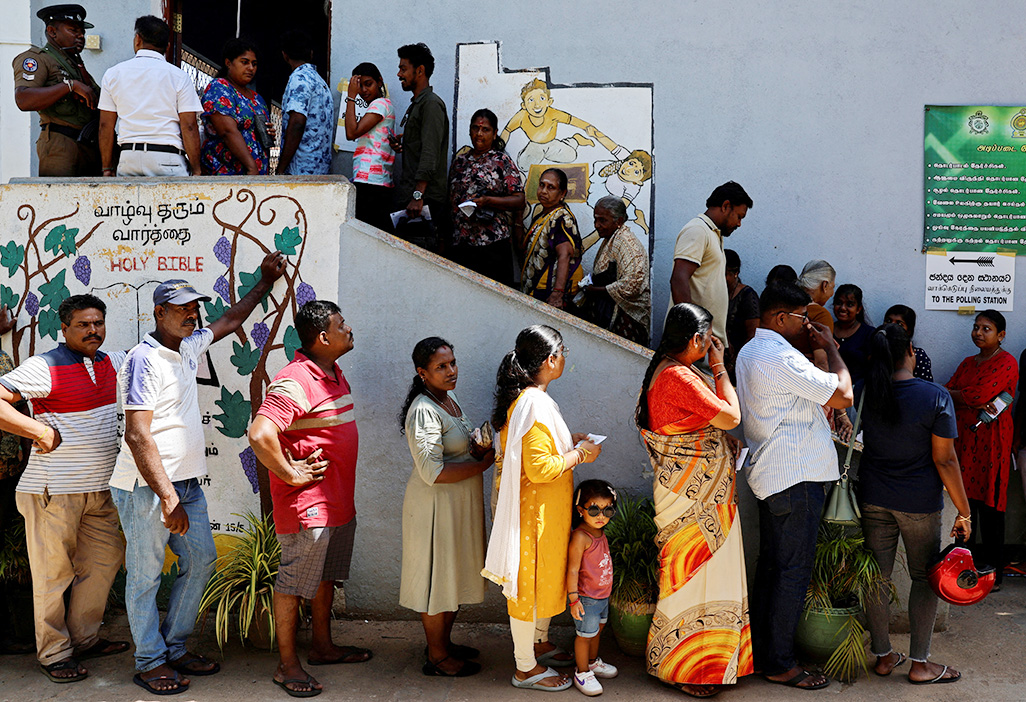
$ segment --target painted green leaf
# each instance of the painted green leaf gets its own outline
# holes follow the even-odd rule
[[[217,428],[220,433],[231,438],[240,438],[245,435],[250,416],[250,402],[238,391],[232,392],[222,385],[221,392],[221,399],[214,402],[223,412],[212,417],[220,424]]]
[[[66,269],[61,269],[50,281],[40,285],[39,290],[41,296],[40,303],[40,307],[45,307],[49,306],[55,312],[62,301],[71,295],[65,284],[65,279]]]
[[[285,352],[289,361],[293,361],[295,353],[301,346],[301,342],[298,333],[294,327],[289,325],[286,330],[283,337],[283,343]]]
[[[59,250],[68,256],[74,255],[76,251],[76,247],[75,238],[79,232],[79,228],[68,228],[62,224],[54,227],[46,236],[44,242],[44,250],[57,254]]]
[[[297,246],[303,242],[297,226],[292,228],[284,228],[280,234],[276,234],[274,238],[275,247],[283,254],[288,256],[297,254]]]
[[[233,343],[234,353],[230,358],[231,363],[235,366],[239,374],[243,376],[248,376],[254,371],[259,361],[262,354],[262,349],[252,348],[249,342],[241,343],[237,341]]]
[[[49,336],[55,340],[57,339],[57,334],[60,329],[60,319],[56,311],[52,310],[41,310],[38,317],[39,325],[39,334],[40,338]]]
[[[219,296],[212,301],[204,301],[204,307],[206,315],[206,321],[208,325],[221,318],[228,308]]]
[[[261,272],[259,267],[254,273],[240,272],[239,277],[238,296],[240,300],[249,292],[254,288],[261,278]],[[268,301],[270,290],[260,299],[265,313],[268,311]]]
[[[7,268],[9,276],[13,276],[17,268],[24,260],[25,251],[24,246],[18,245],[13,241],[11,241],[0,247],[0,266]]]
[[[0,285],[0,307],[5,305],[12,310],[16,307],[20,299],[20,295],[14,293],[12,289],[7,286]]]

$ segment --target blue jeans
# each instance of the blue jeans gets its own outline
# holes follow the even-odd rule
[[[187,652],[185,641],[193,631],[203,592],[213,572],[217,554],[210,529],[206,501],[197,480],[190,479],[172,483],[189,520],[189,528],[185,535],[171,534],[161,520],[161,510],[159,497],[145,484],[138,485],[133,492],[111,487],[112,498],[117,508],[126,540],[126,605],[132,636],[136,646],[135,656],[137,671],[144,672],[179,658]],[[160,623],[156,600],[165,558],[165,545],[178,557],[178,576],[172,587],[168,610],[164,622]]]
[[[758,502],[760,535],[759,555],[755,578],[752,611],[752,641],[755,667],[766,675],[778,675],[795,667],[794,638],[803,610],[810,579],[817,535],[827,492],[832,483],[802,482]]]
[[[609,598],[598,599],[581,596],[579,598],[584,610],[584,614],[581,620],[573,619],[577,636],[584,638],[592,638],[598,635],[602,624],[607,623],[609,608]]]

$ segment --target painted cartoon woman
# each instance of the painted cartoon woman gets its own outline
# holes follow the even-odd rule
[[[528,144],[521,150],[516,159],[519,168],[525,173],[529,172],[531,165],[543,163],[573,163],[577,158],[577,149],[582,146],[594,146],[596,140],[617,158],[624,158],[628,152],[599,131],[591,124],[565,112],[552,107],[554,100],[546,83],[537,78],[524,85],[521,91],[522,108],[508,122],[500,136],[508,142],[510,135],[521,128],[528,139]],[[566,124],[581,130],[586,134],[576,133],[566,138],[556,139],[558,124]]]
[[[594,162],[593,167],[592,185],[588,204],[593,208],[600,199],[608,194],[622,199],[626,207],[628,221],[634,221],[647,236],[649,229],[643,210],[633,204],[645,182],[652,178],[653,168],[652,158],[649,153],[643,150],[634,150],[621,160]],[[583,244],[585,251],[598,241],[598,234],[593,231],[584,237]]]

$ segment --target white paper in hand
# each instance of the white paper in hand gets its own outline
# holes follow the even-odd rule
[[[745,461],[750,450],[748,447],[742,447],[740,451],[736,463],[736,472],[741,472]]]
[[[587,436],[587,440],[596,445],[601,444],[608,436],[588,433]],[[577,442],[573,448],[578,448],[582,442]]]

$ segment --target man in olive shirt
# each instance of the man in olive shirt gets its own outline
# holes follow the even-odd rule
[[[434,69],[434,59],[429,48],[423,43],[404,46],[398,49],[399,63],[398,77],[403,90],[412,92],[414,96],[400,126],[405,132],[390,138],[393,148],[402,154],[402,170],[396,194],[398,208],[405,208],[411,218],[420,216],[424,205],[428,206],[435,229],[435,238],[441,250],[449,239],[449,214],[447,168],[449,157],[449,119],[444,101],[434,93],[428,82]]]
[[[99,117],[96,105],[100,89],[86,69],[80,55],[85,43],[85,30],[95,26],[85,21],[86,11],[81,5],[63,4],[42,8],[36,15],[46,23],[47,45],[41,49],[33,47],[16,57],[13,63],[15,83],[15,103],[20,110],[39,112],[41,129],[36,147],[39,163],[38,175],[44,177],[66,177],[99,176],[101,172],[99,153],[96,138]]]

